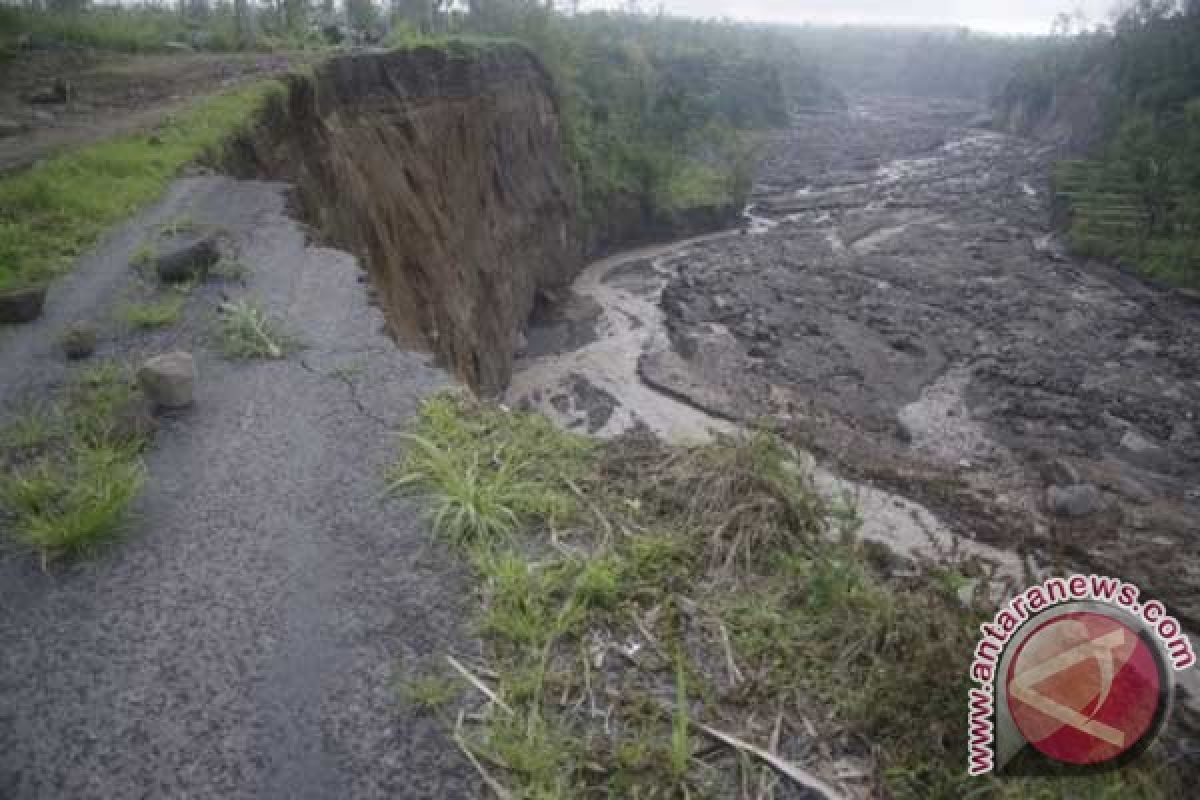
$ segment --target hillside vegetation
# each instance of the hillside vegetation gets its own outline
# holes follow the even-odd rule
[[[1097,142],[1082,159],[1061,161],[1056,173],[1056,190],[1069,209],[1069,239],[1077,252],[1127,263],[1148,275],[1180,285],[1200,286],[1200,7],[1186,11],[1169,2],[1144,2],[1125,12],[1111,29],[1063,39],[1038,57],[1022,64],[999,99],[1001,110],[1007,113],[1020,106],[1024,117],[1056,117],[1060,127],[1087,126],[1098,131]],[[1098,107],[1096,119],[1071,119],[1076,97],[1085,95]]]
[[[630,238],[605,227],[621,217],[647,223],[649,228],[668,229],[699,213],[712,221],[741,206],[750,187],[753,139],[746,134],[788,124],[789,110],[799,106],[844,106],[842,96],[828,84],[796,44],[783,35],[730,24],[621,13],[558,14],[532,3],[496,2],[483,4],[461,24],[463,32],[517,38],[532,47],[553,73],[562,93],[571,153],[580,173],[585,220],[595,240]]]

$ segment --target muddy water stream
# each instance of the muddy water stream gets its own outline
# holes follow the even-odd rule
[[[536,409],[567,428],[602,437],[615,436],[640,426],[672,442],[704,443],[717,434],[746,435],[745,428],[645,383],[639,365],[645,357],[670,350],[671,344],[661,303],[663,290],[676,270],[685,270],[692,251],[738,236],[766,234],[780,225],[780,220],[758,215],[753,203],[743,211],[744,228],[631,251],[593,262],[573,281],[571,306],[549,326],[552,343],[541,352],[518,360],[505,400],[512,406]],[[895,494],[838,476],[807,453],[799,453],[818,491],[832,502],[853,504],[861,518],[860,537],[887,545],[901,555],[933,560],[974,556],[995,567],[997,579],[1019,582],[1025,568],[1019,555],[956,535],[926,507]],[[876,231],[854,243],[857,252],[867,252],[910,227],[908,222]],[[904,159],[879,169],[889,181],[937,161],[923,158],[918,166]],[[588,331],[582,342],[566,334],[572,323],[586,323]],[[937,217],[926,214],[913,222],[930,222]],[[814,223],[828,222],[828,215],[816,215]],[[796,191],[797,198],[811,195],[810,189]],[[838,193],[851,189],[836,187],[824,191]],[[920,416],[919,402],[911,413]]]

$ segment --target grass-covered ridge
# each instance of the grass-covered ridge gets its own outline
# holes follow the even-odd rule
[[[268,80],[200,100],[153,131],[117,137],[56,156],[16,174],[0,178],[0,289],[46,281],[61,273],[106,230],[159,197],[183,165],[216,153],[223,140],[251,121],[269,95],[283,90],[280,82]]]
[[[439,653],[424,665],[406,665],[399,682],[407,702],[440,716],[498,795],[519,798],[792,796],[778,789],[789,780],[748,750],[731,747],[717,735],[733,736],[834,784],[837,768],[861,768],[873,795],[901,798],[1030,797],[1166,798],[1180,795],[1174,780],[1153,758],[1124,773],[1088,778],[994,782],[965,775],[966,675],[980,617],[960,607],[954,576],[943,569],[891,578],[854,536],[854,509],[830,506],[813,492],[801,457],[785,443],[767,434],[700,447],[669,447],[651,439],[627,438],[602,443],[558,430],[544,418],[443,394],[426,404],[389,479],[392,489],[422,496],[437,529],[472,566],[481,600],[474,626],[483,643],[482,659]]]

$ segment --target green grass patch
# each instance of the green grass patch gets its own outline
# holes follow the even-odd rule
[[[688,162],[665,181],[663,193],[658,202],[662,207],[676,211],[698,208],[728,205],[734,201],[729,176],[714,168],[698,162]]]
[[[146,330],[172,326],[181,318],[186,299],[178,294],[157,300],[129,304],[123,307],[120,312],[121,319],[127,324],[135,328]]]
[[[60,421],[52,414],[42,409],[32,408],[18,415],[0,430],[0,447],[22,453],[41,450],[49,445],[60,435],[61,429]]]
[[[765,748],[777,723],[783,726],[780,755],[833,781],[830,763],[845,755],[873,766],[865,786],[874,795],[899,798],[1178,797],[1178,783],[1156,754],[1121,773],[1083,778],[980,780],[965,775],[967,672],[979,618],[961,607],[955,592],[963,565],[894,580],[876,572],[865,548],[855,540],[856,515],[819,499],[796,451],[768,434],[683,449],[632,436],[601,444],[554,428],[546,419],[444,394],[429,401],[403,445],[405,453],[389,478],[393,490],[421,495],[442,532],[475,571],[481,602],[475,625],[486,646],[479,661],[466,665],[499,702],[472,688],[467,699],[482,706],[470,725],[460,717],[454,736],[496,783],[516,797],[730,797],[783,778],[761,763],[706,738],[704,723]],[[815,758],[803,719],[815,725],[830,757]]]
[[[17,541],[40,553],[44,563],[55,559],[85,556],[126,529],[129,508],[140,492],[146,476],[140,453],[149,441],[153,426],[142,410],[141,397],[128,370],[114,363],[103,363],[84,370],[75,377],[52,412],[30,412],[9,424],[0,443],[0,461],[6,465],[5,476],[0,481],[0,513],[10,518],[8,527]]]
[[[141,462],[123,450],[102,446],[84,446],[70,450],[62,460],[46,460],[12,476],[0,486],[0,502],[15,518],[13,529],[18,540],[41,553],[44,561],[70,556],[87,555],[103,542],[118,535],[126,522],[128,508],[143,487],[145,475]]]
[[[0,39],[13,38],[19,33],[27,33],[39,42],[50,42],[123,52],[141,53],[166,51],[168,42],[188,41],[196,25],[174,10],[150,7],[127,8],[115,7],[91,7],[85,11],[69,12],[52,12],[10,8],[0,9]],[[205,37],[208,50],[234,50],[235,36],[232,16],[227,10],[208,19]]]
[[[442,394],[423,406],[417,432],[407,435],[407,457],[386,476],[392,491],[412,491],[425,495],[436,531],[461,544],[498,542],[516,531],[523,520],[537,520],[551,526],[561,524],[575,513],[577,500],[565,482],[582,474],[582,466],[594,446],[582,437],[565,437],[544,418],[528,415],[513,415],[497,408],[480,406],[472,420],[463,419],[458,399]],[[562,481],[550,482],[552,474]]]
[[[186,111],[173,116],[155,132],[123,136],[97,143],[43,161],[25,171],[0,179],[0,288],[44,282],[63,272],[109,228],[156,199],[185,164],[215,153],[223,141],[252,120],[268,96],[283,91],[279,81],[267,80],[234,91],[205,98]]]
[[[402,680],[397,687],[400,696],[407,703],[426,712],[435,713],[441,712],[458,700],[463,694],[464,686],[462,681],[442,675],[419,675],[409,680]]]

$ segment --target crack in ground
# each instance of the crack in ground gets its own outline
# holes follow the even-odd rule
[[[311,365],[303,358],[298,358],[298,363],[308,372],[322,378],[335,380],[345,385],[348,391],[349,399],[361,415],[374,422],[382,428],[388,429],[392,427],[390,423],[369,409],[359,396],[357,386],[349,376],[336,372],[325,372],[317,369]],[[336,412],[321,417],[324,419]]]

